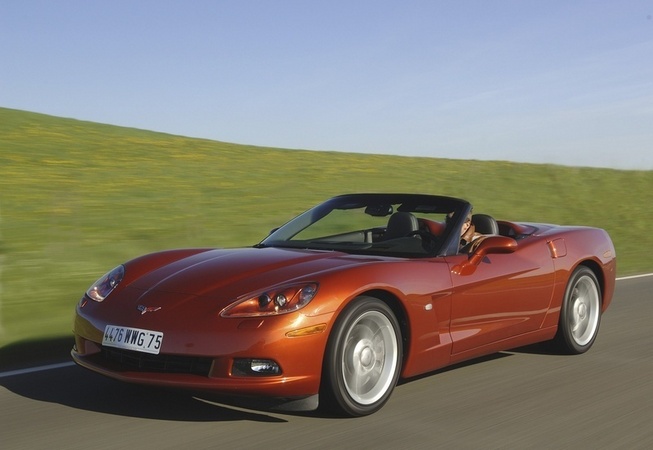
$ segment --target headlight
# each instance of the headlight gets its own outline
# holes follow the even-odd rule
[[[247,296],[231,304],[219,314],[223,317],[246,317],[278,315],[293,312],[305,306],[313,299],[317,292],[318,287],[317,283],[308,283],[283,286],[277,289],[272,289]]]
[[[123,278],[125,271],[124,266],[120,265],[109,272],[97,281],[86,291],[86,295],[94,301],[101,302],[116,288]]]

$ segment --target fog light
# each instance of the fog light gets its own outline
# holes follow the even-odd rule
[[[278,364],[274,360],[256,359],[235,359],[232,369],[232,375],[237,376],[272,376],[281,374],[281,370]]]

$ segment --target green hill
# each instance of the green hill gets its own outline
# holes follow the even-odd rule
[[[269,230],[325,198],[345,192],[386,191],[434,193],[465,198],[474,203],[476,211],[507,219],[605,227],[614,239],[618,255],[620,276],[653,270],[649,253],[653,243],[650,226],[653,222],[653,171],[632,171],[525,164],[276,149],[189,138],[0,108],[0,344],[27,338],[70,333],[73,308],[86,288],[108,269],[139,254],[171,247],[252,245],[264,237]]]

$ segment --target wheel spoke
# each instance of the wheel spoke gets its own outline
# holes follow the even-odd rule
[[[573,288],[569,304],[569,328],[571,336],[578,345],[585,345],[592,340],[597,330],[599,321],[599,305],[600,299],[597,287],[590,277],[584,276],[579,278]]]
[[[397,364],[398,346],[395,332],[387,317],[379,312],[371,311],[360,316],[350,329],[346,342],[343,355],[343,378],[347,392],[358,402],[362,404],[370,404],[376,401],[386,392],[394,376],[394,371]]]

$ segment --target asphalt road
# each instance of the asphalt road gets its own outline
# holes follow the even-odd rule
[[[341,419],[312,414],[286,414],[254,410],[214,403],[180,392],[169,392],[121,384],[74,366],[67,366],[30,373],[8,372],[17,368],[66,361],[69,341],[61,340],[41,343],[42,353],[37,361],[14,356],[30,348],[3,349],[0,358],[0,446],[4,449],[128,449],[282,448],[339,449],[502,448],[653,449],[653,338],[651,333],[653,276],[619,281],[613,305],[604,316],[598,339],[590,352],[580,356],[558,356],[537,347],[502,353],[434,373],[399,385],[387,405],[375,415],[356,419]]]

